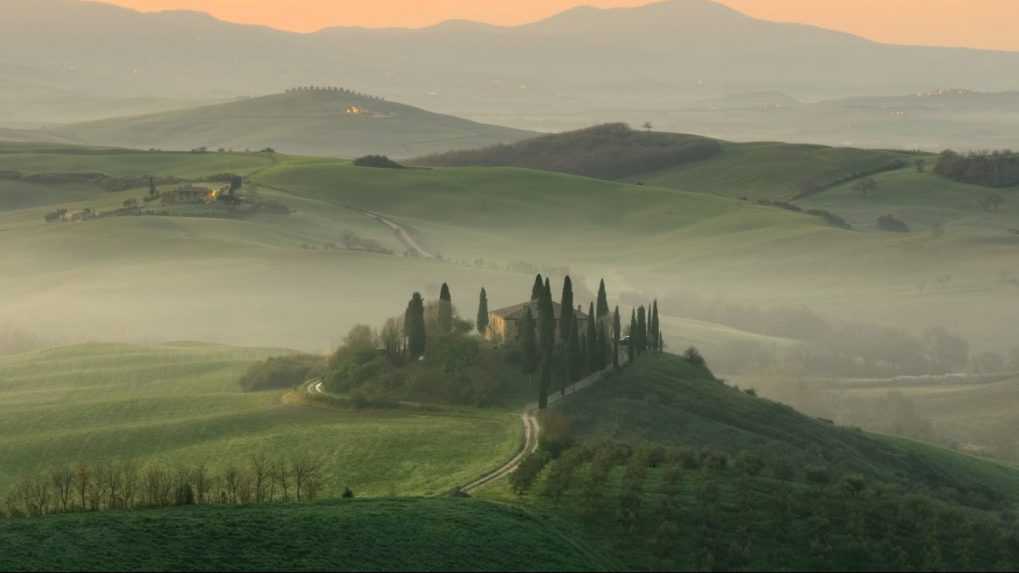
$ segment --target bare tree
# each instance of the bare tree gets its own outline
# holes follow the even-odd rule
[[[68,466],[61,466],[50,471],[50,480],[59,503],[60,512],[68,512],[74,496],[74,481],[75,475],[73,469]]]
[[[318,492],[320,483],[323,463],[319,458],[307,454],[303,454],[295,458],[291,462],[291,472],[295,489],[296,499],[299,502],[306,500],[314,499]]]
[[[260,504],[264,502],[271,502],[272,500],[268,490],[271,479],[270,465],[264,454],[259,453],[252,456],[250,464],[252,472],[254,495],[254,499],[255,503]]]
[[[276,461],[272,466],[273,482],[278,486],[282,496],[281,500],[285,503],[290,501],[291,478],[289,465],[284,461]]]
[[[75,468],[75,484],[80,505],[80,510],[87,510],[87,493],[90,487],[91,471],[87,464],[77,464]]]

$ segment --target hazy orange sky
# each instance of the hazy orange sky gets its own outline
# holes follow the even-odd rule
[[[724,4],[758,17],[775,20],[802,22],[850,32],[880,41],[902,43],[961,46],[1019,51],[1019,0],[720,0]],[[537,20],[577,5],[628,6],[647,4],[646,0],[385,0],[106,0],[112,3],[143,10],[188,9],[208,12],[222,19],[305,32],[331,26],[404,27],[421,27],[449,19],[467,19],[505,25]]]

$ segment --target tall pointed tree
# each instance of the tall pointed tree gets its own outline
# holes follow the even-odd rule
[[[534,283],[532,287],[531,301],[539,301],[542,297],[544,293],[544,284],[541,274],[536,275]]]
[[[657,299],[653,303],[649,328],[650,350],[655,352],[659,352],[660,340],[660,331],[658,305]]]
[[[544,286],[544,293],[541,299],[540,306],[539,328],[540,334],[539,340],[541,349],[541,374],[539,384],[539,408],[544,410],[548,406],[548,395],[551,384],[553,357],[555,345],[555,338],[556,324],[549,280],[546,278]]]
[[[560,326],[559,330],[561,340],[566,344],[570,335],[570,330],[574,322],[574,303],[573,290],[571,278],[567,275],[564,280],[561,301]]]
[[[412,359],[416,359],[424,354],[427,346],[426,339],[424,311],[424,302],[419,292],[415,292],[412,297],[405,314],[405,324],[404,322],[405,335],[407,339],[408,353]]]
[[[437,324],[441,335],[447,335],[452,332],[453,324],[453,309],[450,290],[447,283],[443,283],[441,288],[439,301],[438,316]]]
[[[618,304],[614,310],[613,314],[612,335],[612,364],[615,369],[619,369],[620,365],[619,358],[619,346],[621,335],[621,319]]]
[[[519,341],[523,358],[525,372],[530,373],[535,371],[538,365],[538,349],[536,327],[536,323],[532,314],[530,307],[526,307],[521,321],[519,335]]]
[[[476,324],[476,328],[481,336],[486,336],[489,324],[489,316],[487,294],[486,290],[483,286],[480,292]]]
[[[637,328],[638,328],[635,309],[633,309],[631,313],[631,318],[629,330],[629,344],[627,349],[628,353],[628,359],[631,363],[636,359],[637,336]]]
[[[607,294],[604,279],[601,279],[597,296],[597,305],[596,309],[597,313],[597,318],[599,321],[603,321],[607,320],[610,314],[610,310],[607,298]]]
[[[638,355],[644,353],[647,349],[647,312],[645,306],[640,306],[637,311],[637,331],[638,335],[637,348]]]
[[[598,371],[599,367],[599,356],[600,345],[598,339],[598,332],[595,318],[595,307],[593,302],[589,304],[589,314],[587,322],[587,333],[588,363],[587,365],[588,371],[592,373]]]

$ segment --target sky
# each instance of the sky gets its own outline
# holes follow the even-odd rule
[[[1019,0],[720,0],[725,4],[756,17],[773,20],[806,23],[852,33],[883,42],[952,46],[1019,51]],[[646,5],[647,0],[399,0],[196,0],[105,0],[111,3],[141,10],[189,9],[203,11],[225,20],[262,25],[294,31],[309,32],[332,26],[397,27],[422,27],[450,19],[465,19],[501,25],[512,25],[537,20],[581,4],[606,7]]]

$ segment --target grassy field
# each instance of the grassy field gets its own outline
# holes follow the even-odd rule
[[[134,570],[231,571],[269,570],[304,571],[444,571],[609,570],[617,568],[612,560],[577,537],[574,525],[549,513],[475,500],[440,498],[432,499],[382,499],[337,501],[308,506],[203,507],[90,515],[65,515],[33,520],[0,521],[0,536],[4,550],[0,554],[0,568],[12,571],[72,569],[82,571]]]
[[[1016,189],[995,190],[958,182],[927,172],[918,172],[912,167],[873,176],[878,188],[866,196],[853,189],[853,184],[845,184],[798,202],[802,207],[827,209],[840,214],[856,227],[863,229],[874,229],[878,216],[892,214],[904,221],[917,232],[932,232],[935,225],[942,225],[945,234],[974,234],[980,236],[1001,236],[1003,232],[1015,227],[1019,208],[1015,200],[1018,195]],[[1001,195],[1005,200],[1001,208],[990,213],[981,206],[981,200],[992,194]]]
[[[281,391],[242,393],[236,381],[253,361],[286,351],[246,349],[191,343],[175,343],[152,346],[95,344],[0,357],[0,493],[20,477],[61,465],[80,462],[123,461],[204,464],[220,472],[227,464],[243,465],[256,453],[283,459],[295,452],[319,455],[327,461],[323,495],[337,495],[348,485],[361,495],[419,495],[443,492],[498,465],[513,454],[521,436],[517,415],[497,410],[454,409],[358,411],[284,403]]]
[[[529,136],[530,132],[484,124],[356,94],[327,91],[300,91],[248,99],[202,107],[135,117],[109,119],[51,129],[52,133],[68,140],[94,145],[108,145],[186,150],[206,146],[212,149],[258,150],[268,147],[289,153],[353,158],[374,153],[405,157],[512,142]]]
[[[723,143],[723,152],[707,160],[632,178],[649,184],[689,191],[714,193],[730,197],[745,197],[755,200],[762,199],[788,201],[803,193],[808,182],[823,185],[888,165],[896,161],[908,160],[910,155],[900,152],[878,151],[766,142],[758,143],[728,143]]]

